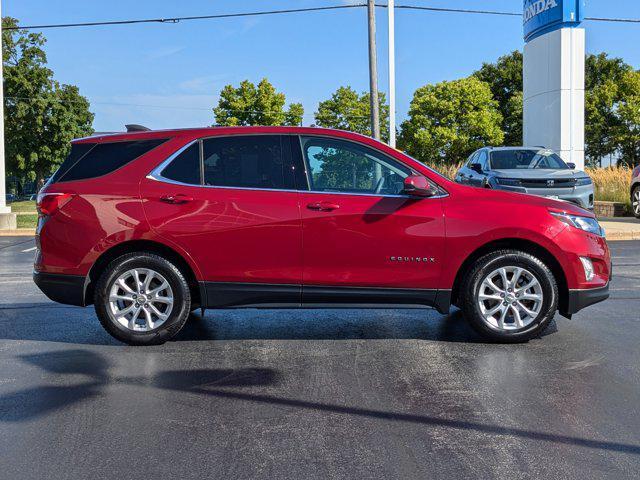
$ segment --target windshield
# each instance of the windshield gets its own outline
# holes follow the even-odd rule
[[[567,169],[569,168],[559,156],[552,152],[545,150],[537,151],[536,150],[499,150],[491,152],[490,163],[491,169],[503,170],[518,169]]]

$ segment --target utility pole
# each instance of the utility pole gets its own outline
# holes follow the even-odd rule
[[[375,29],[375,0],[368,0],[367,8],[368,14],[368,35],[369,57],[370,94],[371,126],[372,135],[375,140],[380,140],[379,111],[377,76],[377,67]]]
[[[5,161],[4,138],[4,105],[3,82],[3,63],[0,59],[0,229],[16,228],[16,215],[11,213],[11,209],[6,204],[6,178]],[[1,23],[0,25],[0,39],[2,32]],[[2,18],[0,5],[0,19]]]
[[[394,4],[394,0],[388,0],[388,70],[389,80],[388,78],[389,92],[389,144],[392,148],[396,148],[396,115],[395,80],[395,27]]]

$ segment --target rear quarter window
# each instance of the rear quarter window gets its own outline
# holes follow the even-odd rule
[[[85,143],[73,144],[70,153],[58,170],[51,178],[50,183],[78,180],[99,177],[110,173],[127,164],[165,142],[168,139],[152,139],[148,140],[127,141],[104,143]]]

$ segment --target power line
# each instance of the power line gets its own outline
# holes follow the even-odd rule
[[[466,9],[452,8],[431,7],[407,5],[396,5],[395,9],[416,10],[447,13],[483,14],[487,15],[510,16],[517,16],[521,18],[522,14],[513,12],[486,10]],[[381,7],[386,7],[386,5],[377,5]]]
[[[60,28],[124,25],[153,23],[162,23],[173,24],[185,21],[204,20],[273,15],[340,10],[364,8],[366,3],[339,5],[291,9],[285,9],[208,15],[176,17],[104,21],[35,25],[8,27],[3,30],[38,30]],[[521,13],[504,11],[488,10],[420,6],[414,5],[396,5],[395,8],[399,10],[412,10],[445,13],[477,14],[498,16],[521,17]],[[586,17],[585,21],[626,23],[640,23],[640,19],[624,18]],[[380,8],[387,8],[387,4],[375,4]]]
[[[343,5],[289,9],[273,10],[209,15],[143,19],[136,19],[113,21],[104,21],[73,23],[57,24],[50,24],[10,27],[3,30],[18,30],[39,29],[37,30],[56,28],[81,27],[99,26],[122,25],[149,23],[177,23],[184,21],[215,19],[257,16],[298,13],[348,9],[359,8],[366,4],[355,4],[351,5]]]

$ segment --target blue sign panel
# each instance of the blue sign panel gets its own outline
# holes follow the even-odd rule
[[[584,18],[585,0],[523,0],[523,29],[525,43],[543,34],[565,27],[575,27],[579,25]]]

